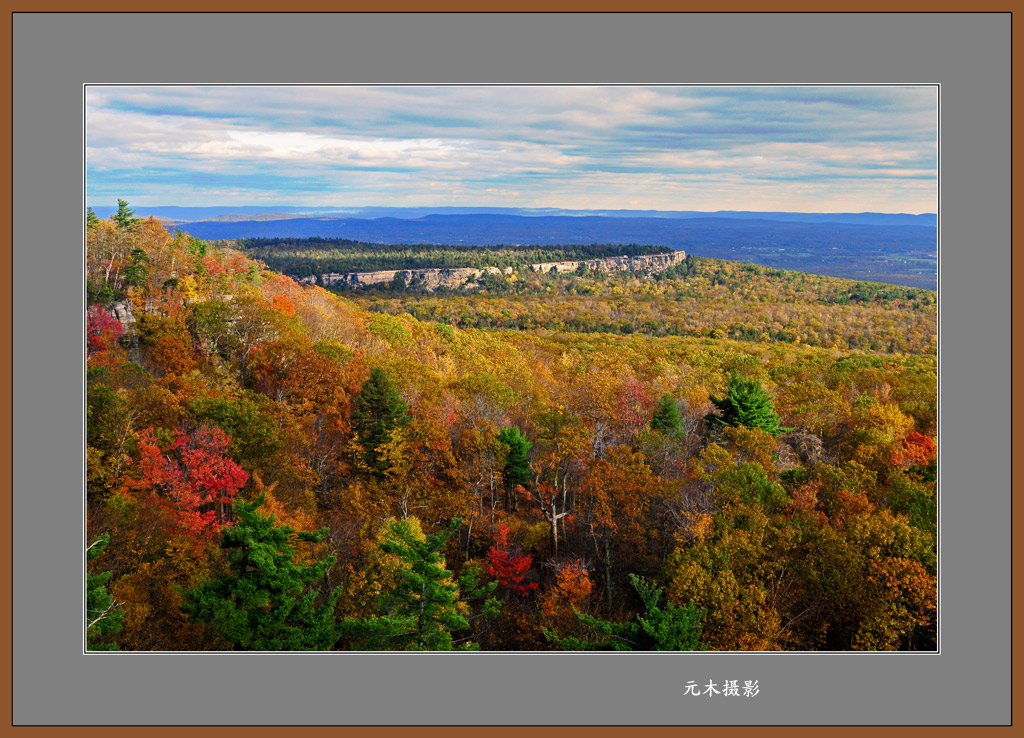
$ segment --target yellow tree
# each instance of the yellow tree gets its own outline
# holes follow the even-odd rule
[[[621,446],[610,450],[606,458],[595,460],[589,464],[580,485],[580,500],[577,506],[576,523],[587,525],[596,558],[604,564],[606,601],[610,612],[613,606],[613,573],[616,559],[622,559],[632,572],[643,569],[650,551],[652,530],[651,525],[653,503],[662,496],[663,481],[655,476],[642,454]]]

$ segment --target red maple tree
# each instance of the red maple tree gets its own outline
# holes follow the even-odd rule
[[[488,574],[511,592],[517,595],[523,595],[537,588],[537,582],[523,582],[528,571],[532,565],[532,557],[521,553],[520,549],[511,547],[508,540],[509,529],[506,525],[500,524],[495,535],[494,543],[487,553],[488,565]]]
[[[102,351],[120,338],[124,331],[122,324],[99,304],[95,304],[89,307],[87,315],[87,325],[88,353],[91,354]]]
[[[248,474],[236,463],[224,454],[232,439],[219,427],[201,426],[190,432],[180,429],[175,430],[173,443],[162,449],[152,428],[143,431],[139,437],[138,476],[126,482],[126,489],[147,490],[156,495],[164,506],[169,507],[179,524],[198,539],[215,535],[224,523],[227,509],[248,479]]]

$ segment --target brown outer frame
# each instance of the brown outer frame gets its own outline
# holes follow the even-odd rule
[[[776,3],[736,0],[694,9],[659,0],[633,4],[624,9],[621,2],[602,0],[552,2],[525,1],[490,5],[485,12],[564,12],[607,13],[688,12],[743,13],[823,12],[821,3],[786,0]],[[281,12],[279,4],[268,0],[197,2],[184,1],[150,8],[144,12],[202,13],[217,12],[275,13],[340,12],[433,12],[480,12],[480,3],[462,1],[430,3],[410,1],[329,3],[324,0],[306,1]],[[1023,4],[1009,1],[985,3],[983,7],[965,7],[960,3],[905,0],[899,3],[875,2],[842,3],[828,8],[827,13],[940,13],[1010,13]],[[6,1],[3,38],[11,39],[12,53],[3,57],[3,79],[10,88],[13,71],[13,18],[16,13],[139,13],[137,3],[109,0],[86,10],[71,2],[34,3],[27,0]],[[6,304],[12,320],[3,322],[3,340],[0,344],[0,382],[5,421],[0,429],[0,467],[11,470],[13,461],[13,297]],[[11,657],[11,667],[3,673],[3,692],[11,727],[21,734],[39,734],[60,728],[13,726],[13,549],[10,567],[0,567],[3,585],[0,596],[0,626]],[[10,147],[4,147],[4,166],[10,174],[3,182],[5,214],[9,223],[13,222],[13,88],[3,99],[2,122]],[[818,735],[822,728],[814,726],[716,726],[695,728],[703,735],[734,735],[755,728],[759,735]],[[955,726],[869,727],[873,735],[962,735],[963,729]],[[567,733],[615,737],[622,730],[619,726],[530,727],[530,731],[565,737]],[[188,727],[192,734],[280,735],[280,731],[272,726]],[[417,735],[440,736],[479,734],[480,728],[471,726],[416,726]],[[78,726],[78,730],[97,735],[134,735],[138,729],[132,726]],[[1011,116],[1024,120],[1024,95],[1020,94],[1022,74],[1014,82],[1011,74]],[[13,510],[12,476],[7,472],[0,483],[0,509]],[[488,736],[495,738],[520,738],[524,728],[517,726],[487,726]],[[357,727],[360,735],[384,736],[397,735],[411,726]],[[1012,676],[1020,645],[1011,642],[1011,709],[1017,705],[1019,686],[1014,689]],[[1024,157],[1021,146],[1014,152],[1011,139],[1011,190]],[[183,729],[175,726],[148,726],[148,734],[175,736]],[[678,735],[676,727],[643,727],[649,737]],[[13,296],[13,268],[7,269],[0,280],[0,289]],[[832,734],[859,735],[863,726],[830,726]],[[0,250],[13,267],[13,238],[10,231]],[[1022,57],[1011,33],[1012,72],[1016,71]],[[321,735],[337,735],[337,727],[302,727]],[[1024,189],[1017,189],[1012,198],[1013,208],[1024,207]],[[1020,392],[1010,403],[1013,416],[1024,410]],[[1021,435],[1011,442],[1011,454],[1024,453]],[[1011,341],[1016,335],[1012,320],[1023,310],[1011,302]],[[1011,567],[1011,586],[1018,583],[1022,566]],[[1011,285],[1024,267],[1011,261]],[[1013,550],[1011,537],[1012,564],[1022,564],[1020,550]],[[1021,524],[1021,504],[1012,513],[1012,523]],[[976,726],[1003,732],[1012,731],[1012,726]],[[13,514],[5,528],[10,541],[13,537]],[[1011,599],[1011,608],[1024,598],[1019,589]],[[1014,237],[1011,223],[1011,254],[1020,237]],[[1011,495],[1019,490],[1011,474]]]

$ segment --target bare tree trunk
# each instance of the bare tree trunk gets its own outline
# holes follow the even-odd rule
[[[495,487],[493,473],[490,479],[490,496],[491,500],[490,509],[490,526],[493,531],[494,525],[494,514],[496,505],[495,494]]]
[[[118,257],[116,252],[112,254],[110,260],[107,267],[105,271],[104,281],[109,283],[109,276],[115,260]]]
[[[552,495],[550,517],[552,536],[553,556],[557,557],[558,551],[558,539],[557,528],[558,518],[556,514],[555,500],[554,495]]]
[[[563,483],[563,499],[562,516],[567,517],[570,510],[575,511],[576,484],[572,486],[571,493],[567,494],[569,487],[568,472]],[[568,547],[570,544],[570,532],[565,526],[565,521],[563,521],[562,528],[562,533],[563,547]]]
[[[115,462],[113,488],[117,488],[120,481],[122,462],[125,456],[125,448],[127,441],[132,429],[135,415],[135,411],[129,411],[122,431],[119,435],[117,452],[115,458]]]
[[[609,616],[611,614],[612,608],[612,571],[611,566],[610,543],[608,531],[608,527],[604,525],[604,540],[605,558],[606,592]]]

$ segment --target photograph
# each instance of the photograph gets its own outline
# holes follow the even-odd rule
[[[520,85],[89,84],[83,86],[82,308],[85,410],[82,651],[853,652],[939,652],[939,84]],[[753,698],[758,679],[716,671],[716,679],[680,679],[679,695]]]

